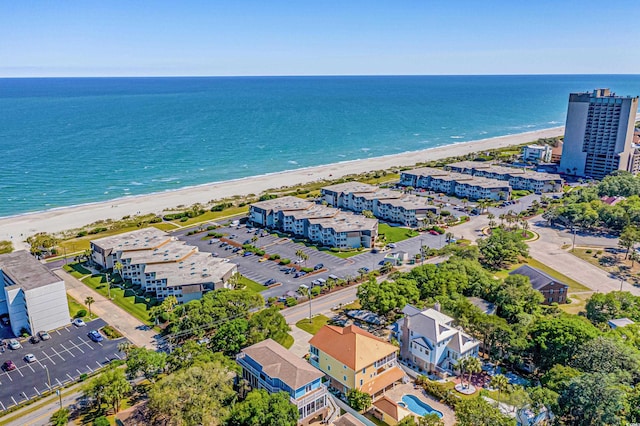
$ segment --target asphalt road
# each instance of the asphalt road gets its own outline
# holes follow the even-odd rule
[[[93,342],[87,335],[90,330],[97,330],[107,324],[103,320],[99,319],[87,323],[86,327],[77,327],[70,325],[64,328],[51,332],[51,339],[34,344],[23,342],[23,348],[15,350],[7,349],[4,353],[0,353],[0,365],[10,359],[18,368],[14,370],[0,372],[0,409],[4,410],[41,394],[51,388],[53,389],[69,382],[75,381],[81,374],[90,373],[103,367],[115,359],[121,359],[124,355],[118,351],[117,345],[127,339],[109,340],[105,338],[102,342]],[[28,354],[35,355],[36,361],[28,364],[23,358]]]

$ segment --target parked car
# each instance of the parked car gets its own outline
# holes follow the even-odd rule
[[[243,257],[247,257],[253,255],[253,253],[249,251],[247,251],[243,253]]]
[[[6,326],[10,325],[10,320],[8,316],[9,315],[6,315],[1,317],[2,324]]]
[[[36,344],[40,342],[40,338],[36,335],[32,335],[29,340],[31,344]]]
[[[236,247],[234,248],[233,248],[232,252],[235,253],[236,253],[242,249],[240,247]]]
[[[218,257],[219,255],[218,253],[214,252],[212,252],[211,255],[213,257]]]
[[[104,340],[103,336],[96,330],[91,330],[88,334],[89,337],[92,341],[96,342],[100,342]]]
[[[440,235],[437,231],[433,230],[429,230],[429,233],[432,235]]]
[[[2,365],[2,369],[5,371],[11,371],[16,369],[17,368],[15,364],[10,360],[6,360]]]
[[[294,278],[298,278],[306,275],[307,273],[303,271],[298,271],[300,272],[295,273]]]
[[[37,335],[41,338],[40,339],[44,341],[47,340],[51,339],[51,337],[49,333],[45,331],[41,331],[37,333],[39,334]]]
[[[25,354],[24,360],[29,363],[32,363],[36,361],[36,358],[33,353],[32,355],[31,353],[26,355]]]
[[[397,248],[396,247],[396,244],[394,243],[391,243],[387,244],[387,247],[393,249]]]
[[[274,279],[267,279],[269,280],[265,281],[264,285],[267,286],[271,285],[276,283],[276,280]]]
[[[76,326],[77,327],[82,327],[86,326],[86,323],[80,318],[76,318],[72,320],[72,324]]]
[[[8,345],[10,349],[15,350],[22,348],[22,346],[18,340],[14,339],[10,339]]]
[[[261,257],[258,262],[262,263],[263,262],[267,261],[269,259],[265,257]]]
[[[250,244],[253,242],[249,239],[248,239],[244,241],[243,244],[244,245]]]
[[[320,263],[314,266],[314,270],[318,270],[324,268],[324,264]]]

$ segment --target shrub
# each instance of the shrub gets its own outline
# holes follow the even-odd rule
[[[449,211],[445,210],[441,210],[440,212],[440,216],[444,217],[446,216],[450,216],[452,213]]]
[[[293,297],[288,297],[285,301],[285,303],[287,307],[291,307],[297,305],[297,300]]]
[[[88,235],[88,232],[86,231],[81,231],[76,235],[78,238],[83,237]]]
[[[88,376],[88,374],[86,373],[82,373],[79,377],[79,381],[85,381]]]
[[[150,220],[150,223],[159,223],[163,221],[162,217],[158,216],[156,216]]]
[[[282,265],[286,265],[290,263],[291,261],[290,259],[286,258],[282,259],[281,259],[279,263]]]
[[[94,419],[92,425],[95,426],[110,426],[110,423],[106,416],[101,416]]]
[[[207,232],[208,231],[211,231],[217,229],[217,226],[213,225],[210,225],[206,227]]]
[[[592,252],[592,250],[591,249],[587,249],[586,252],[587,254],[591,254]]]
[[[313,268],[309,267],[304,267],[300,268],[301,271],[306,272],[308,273],[313,272]]]
[[[255,251],[255,255],[256,254],[260,256],[263,256],[265,253],[265,251],[261,249],[259,249]]]
[[[169,314],[166,312],[162,312],[159,317],[159,319],[162,323],[166,323],[170,318]]]
[[[119,331],[112,327],[108,325],[102,328],[103,333],[110,339],[116,339],[122,337],[122,335]]]
[[[89,231],[87,233],[92,235],[107,231],[107,228],[103,227],[98,227],[93,229]]]
[[[270,255],[269,256],[269,260],[276,260],[281,258],[282,257],[278,254],[272,254]]]
[[[180,222],[185,222],[189,220],[189,217],[185,216],[186,217],[182,217],[180,220]]]
[[[422,383],[423,389],[424,387],[425,392],[441,401],[445,399],[449,392],[446,385],[434,381],[428,380],[424,380]]]
[[[75,316],[77,318],[81,318],[86,317],[87,313],[88,312],[84,309],[79,309],[81,310],[78,310]]]
[[[259,197],[259,201],[264,201],[273,199],[277,198],[277,195],[273,194],[264,194]]]

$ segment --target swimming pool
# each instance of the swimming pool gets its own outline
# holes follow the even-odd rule
[[[419,416],[423,416],[429,414],[435,414],[442,419],[443,415],[440,411],[434,409],[430,406],[415,396],[406,394],[402,396],[402,401],[407,408]]]

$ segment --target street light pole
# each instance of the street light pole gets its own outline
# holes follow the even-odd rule
[[[108,290],[108,298],[111,299],[110,290],[110,284],[109,277],[109,273],[107,273],[105,274],[106,278],[106,282]]]
[[[45,365],[44,364],[45,371],[46,369],[47,377],[47,381],[49,389],[50,391],[51,389],[51,384],[49,371],[47,366]]]
[[[62,397],[60,389],[59,389],[55,391],[57,392],[56,393],[59,397],[59,403],[60,409],[61,411],[63,407],[62,406]]]

